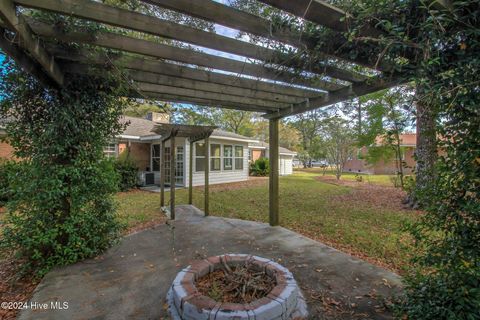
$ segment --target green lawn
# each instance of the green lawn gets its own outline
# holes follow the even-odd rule
[[[375,174],[375,175],[350,172],[342,172],[341,180],[356,181],[357,175],[362,177],[364,182],[374,184],[388,186],[393,186],[393,183],[391,179],[395,177],[395,175],[389,175],[383,174],[385,175]],[[315,173],[319,175],[323,175],[323,169],[319,168],[309,168],[305,169],[301,168],[299,169],[295,169],[295,171],[300,172],[304,172]],[[326,170],[325,176],[331,177],[335,177],[334,170]]]
[[[280,211],[281,225],[310,237],[324,242],[340,249],[398,271],[406,266],[411,248],[408,244],[410,239],[401,229],[404,222],[413,220],[419,213],[397,209],[389,209],[380,205],[374,205],[368,201],[348,200],[356,189],[322,182],[315,179],[318,173],[299,171],[293,175],[280,178]],[[211,186],[210,205],[211,215],[268,222],[268,186],[266,180],[252,185],[245,184],[237,188],[228,188],[220,186]],[[118,194],[120,218],[131,227],[160,217],[159,210],[159,193],[136,192]],[[194,205],[203,208],[203,188],[194,188]],[[187,204],[187,190],[177,190],[177,204]],[[381,176],[371,180],[382,184],[387,179]],[[385,187],[385,192],[393,189]]]

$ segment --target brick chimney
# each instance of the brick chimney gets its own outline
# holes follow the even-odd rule
[[[148,112],[146,116],[146,119],[157,123],[170,123],[170,114],[163,112]]]

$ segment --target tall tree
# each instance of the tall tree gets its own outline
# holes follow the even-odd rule
[[[400,184],[403,188],[404,165],[401,135],[413,122],[413,103],[414,93],[410,86],[401,86],[382,91],[370,96],[371,100],[364,102],[365,110],[365,119],[363,129],[358,139],[358,147],[368,146],[368,151],[365,157],[368,162],[374,164],[381,161],[386,162],[395,161],[396,172],[400,181]]]
[[[351,158],[355,149],[356,139],[355,132],[355,128],[350,125],[348,120],[337,117],[331,117],[331,118],[324,120],[320,129],[321,135],[320,145],[325,151],[329,163],[334,165],[336,178],[339,180],[342,174],[345,165],[348,159]]]
[[[133,117],[144,118],[148,112],[157,112],[161,113],[165,112],[170,113],[171,111],[171,107],[169,104],[160,102],[154,103],[147,103],[143,101],[131,101],[124,111],[124,115]]]
[[[320,110],[316,109],[296,116],[294,118],[291,122],[292,127],[298,130],[300,134],[300,142],[302,150],[303,158],[303,164],[305,168],[311,163],[312,157],[310,154],[313,139],[317,136],[323,120],[325,115],[325,111]]]

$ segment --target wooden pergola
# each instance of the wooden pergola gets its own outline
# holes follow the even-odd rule
[[[204,200],[204,212],[207,217],[209,213],[209,137],[217,127],[213,126],[199,126],[189,125],[167,124],[160,124],[153,129],[154,132],[162,136],[161,144],[160,165],[160,204],[162,209],[165,205],[165,199],[164,195],[165,189],[165,144],[170,139],[170,219],[175,220],[175,188],[176,184],[175,179],[176,158],[175,149],[175,138],[178,137],[188,138],[190,144],[189,155],[189,189],[188,204],[193,205],[193,143],[204,139],[206,147],[205,162],[206,162],[205,169]]]
[[[363,57],[353,59],[339,53],[342,42],[325,48],[289,29],[275,28],[270,21],[211,0],[140,0],[146,3],[175,11],[270,40],[285,44],[300,51],[306,48],[323,51],[321,60],[307,65],[300,54],[281,54],[270,48],[165,20],[157,17],[88,0],[1,0],[0,5],[0,47],[22,67],[48,86],[62,87],[68,79],[67,74],[87,73],[90,65],[112,65],[122,67],[133,84],[132,95],[150,99],[259,112],[269,121],[270,164],[269,202],[270,225],[279,225],[279,176],[278,125],[279,119],[322,107],[397,85],[397,79],[383,75],[392,68],[380,62],[374,65]],[[350,15],[320,0],[258,0],[267,4],[339,33],[347,31]],[[17,7],[42,10],[133,31],[128,35],[122,32],[100,30],[93,32],[78,28],[65,30],[25,15]],[[163,43],[158,37],[252,59],[252,62]],[[360,32],[364,37],[376,37],[382,32],[372,27],[366,27]],[[355,64],[371,68],[373,76],[352,71]],[[64,49],[63,43],[87,45],[74,52]],[[115,54],[100,53],[94,47],[111,49]],[[182,131],[171,128],[170,137]],[[333,66],[332,60],[344,62]]]

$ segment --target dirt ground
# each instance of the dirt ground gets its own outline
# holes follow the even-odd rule
[[[347,201],[354,205],[359,204],[374,207],[385,208],[393,210],[411,210],[405,207],[402,203],[407,196],[407,194],[402,189],[393,187],[362,182],[343,180],[338,180],[333,177],[323,176],[319,176],[315,178],[319,181],[336,185],[349,187],[352,188],[352,193],[334,196],[334,200],[341,201]]]

